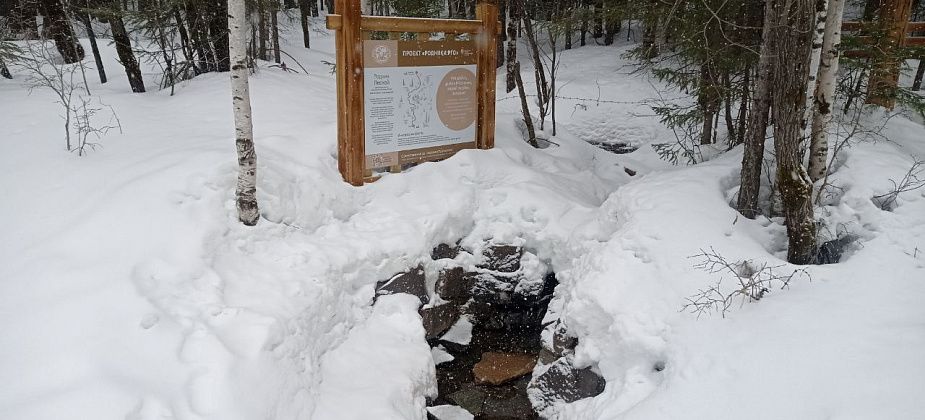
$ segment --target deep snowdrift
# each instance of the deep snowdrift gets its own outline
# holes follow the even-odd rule
[[[412,299],[396,295],[371,308],[374,282],[423,261],[436,243],[458,240],[475,249],[486,239],[522,244],[548,257],[561,282],[551,308],[580,339],[576,360],[597,367],[608,382],[604,394],[547,412],[565,419],[664,418],[925,418],[925,370],[925,193],[905,193],[894,212],[879,211],[869,200],[905,173],[914,156],[925,157],[925,129],[898,117],[886,129],[892,143],[857,145],[846,152],[832,181],[842,189],[841,199],[826,209],[828,220],[862,236],[864,245],[838,265],[810,267],[811,282],[801,281],[727,314],[699,318],[680,311],[687,297],[719,278],[693,268],[689,257],[710,246],[727,257],[782,264],[784,232],[778,221],[739,219],[726,201],[738,178],[738,150],[694,167],[667,167],[646,144],[674,140],[640,102],[656,94],[647,79],[622,73],[621,48],[585,47],[564,54],[562,95],[619,102],[561,101],[559,146],[536,151],[518,139],[517,102],[499,93],[498,148],[490,151],[466,151],[440,164],[427,164],[358,189],[341,182],[335,160],[334,80],[321,60],[332,61],[330,38],[315,38],[318,50],[302,51],[294,41],[285,47],[312,72],[307,76],[264,67],[251,83],[259,170],[258,195],[264,218],[255,229],[236,224],[233,203],[235,164],[230,99],[225,75],[206,75],[181,85],[174,97],[163,91],[131,95],[110,48],[105,48],[111,83],[90,89],[118,112],[125,133],[106,136],[100,149],[83,158],[64,152],[56,106],[47,91],[29,92],[17,82],[0,81],[0,139],[3,143],[0,218],[0,317],[0,419],[423,419],[424,396],[434,393],[433,364]],[[636,152],[618,157],[580,141],[598,138],[643,146]]]

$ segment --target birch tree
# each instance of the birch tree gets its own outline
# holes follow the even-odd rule
[[[259,212],[256,196],[256,158],[253,140],[253,130],[248,79],[248,71],[246,50],[247,46],[246,36],[248,32],[248,20],[246,13],[245,0],[229,0],[228,9],[229,47],[229,55],[231,63],[231,86],[236,138],[236,145],[238,161],[238,176],[236,190],[236,202],[239,220],[246,225],[253,226],[258,222]]]
[[[829,0],[825,21],[820,64],[818,69],[813,104],[813,115],[811,129],[810,153],[808,171],[810,179],[814,183],[824,178],[826,173],[828,149],[827,134],[827,127],[832,118],[831,114],[836,85],[836,75],[839,65],[839,51],[841,39],[841,33],[842,17],[845,4],[845,0]]]

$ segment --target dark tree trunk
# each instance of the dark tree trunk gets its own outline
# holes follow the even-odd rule
[[[281,58],[279,37],[278,14],[278,0],[271,0],[272,4],[270,8],[271,18],[271,36],[273,52],[273,61],[278,64],[281,63]]]
[[[527,140],[529,144],[535,148],[539,147],[536,138],[535,130],[529,110],[528,102],[526,98],[526,94],[520,72],[520,67],[519,62],[516,62],[514,66],[515,84],[520,98],[524,122],[527,130]]]
[[[222,0],[213,0],[209,5],[208,11],[209,15],[208,24],[209,28],[209,37],[214,48],[214,52],[216,57],[216,65],[217,71],[222,72],[230,71],[229,44],[227,21],[228,10],[226,1]]]
[[[309,2],[314,0],[299,0],[300,16],[300,20],[301,28],[303,36],[303,43],[305,48],[310,48],[310,34],[309,19],[310,11]]]
[[[769,109],[771,105],[770,87],[773,74],[771,72],[771,60],[774,54],[770,40],[771,33],[773,0],[768,0],[766,4],[759,61],[756,70],[756,83],[752,97],[747,130],[744,140],[745,144],[741,171],[740,188],[737,203],[737,207],[740,213],[747,218],[754,219],[758,214],[758,205],[760,185],[760,179],[763,160]]]
[[[259,0],[256,2],[258,21],[257,19],[258,35],[258,58],[269,61],[268,49],[269,33],[268,24],[269,26],[269,14],[267,10],[267,0]]]
[[[580,46],[586,46],[587,36],[589,28],[589,13],[590,9],[587,3],[587,0],[581,0],[581,8],[580,37]]]
[[[208,40],[207,31],[205,27],[203,18],[198,11],[193,1],[185,1],[185,11],[191,34],[193,47],[198,58],[198,66],[202,71],[207,72],[217,70],[216,63],[216,58],[210,45]]]
[[[712,68],[713,64],[708,61],[701,64],[700,79],[700,85],[698,95],[698,102],[703,118],[703,125],[701,135],[701,144],[706,145],[715,143],[715,136],[713,132],[713,121],[719,111],[722,101],[715,70]]]
[[[139,64],[134,55],[129,37],[127,32],[120,12],[114,12],[109,18],[111,30],[117,53],[120,61],[124,67],[128,78],[129,83],[133,92],[138,93],[146,92]],[[119,7],[116,3],[112,7]]]
[[[912,91],[917,91],[921,90],[922,81],[925,74],[925,57],[921,57],[919,62],[912,86]]]
[[[594,6],[594,12],[592,30],[592,36],[597,39],[603,37],[604,25],[604,17],[605,11],[603,5],[603,0],[596,0]]]
[[[813,187],[803,163],[804,152],[803,143],[803,122],[807,104],[807,89],[809,74],[809,63],[814,23],[814,0],[789,0],[775,6],[771,40],[776,55],[772,69],[775,84],[773,92],[774,144],[777,163],[777,184],[783,207],[789,241],[787,261],[794,264],[808,264],[814,261],[816,249],[816,229],[811,199]]]
[[[191,63],[195,63],[195,56],[187,28],[182,19],[179,9],[173,6],[172,10],[173,16],[177,26],[180,37],[181,45],[184,56],[187,61]],[[194,64],[194,70],[199,74],[199,71]]]
[[[13,77],[2,58],[0,58],[0,77],[2,77],[8,79],[13,79]]]
[[[510,2],[509,11],[509,17],[506,30],[507,36],[507,46],[506,53],[507,57],[506,78],[506,92],[509,93],[516,88],[516,76],[515,72],[519,71],[519,64],[517,58],[517,23],[520,18],[519,1],[514,0]]]
[[[85,53],[76,36],[72,28],[63,4],[60,0],[41,0],[42,9],[42,13],[44,17],[43,24],[49,34],[54,41],[57,49],[65,63],[74,63],[78,62],[84,58]]]
[[[88,15],[82,15],[82,20],[84,24],[91,47],[91,50],[94,58],[101,84],[105,84],[107,82],[107,78],[102,60],[100,54],[95,34],[92,27],[91,17]]]

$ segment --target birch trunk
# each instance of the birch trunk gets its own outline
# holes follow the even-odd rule
[[[253,226],[258,222],[259,213],[256,197],[256,158],[253,140],[253,131],[248,80],[248,72],[246,50],[246,38],[248,24],[246,15],[245,0],[229,0],[228,9],[229,48],[229,56],[231,63],[231,85],[239,172],[237,181],[236,200],[239,220],[246,225]]]
[[[827,138],[827,127],[832,118],[831,114],[836,85],[836,76],[839,65],[839,50],[840,46],[842,18],[845,2],[844,0],[829,0],[822,46],[821,60],[818,70],[814,96],[813,116],[811,130],[810,153],[808,171],[810,180],[814,183],[824,178],[827,170],[828,143]]]
[[[508,5],[507,34],[506,67],[506,92],[509,93],[517,88],[515,72],[519,71],[519,63],[517,59],[517,23],[519,19],[518,1],[510,1]]]

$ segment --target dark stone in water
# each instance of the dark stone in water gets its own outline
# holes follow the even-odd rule
[[[399,293],[404,293],[418,296],[423,305],[429,302],[429,296],[426,285],[426,281],[423,266],[419,266],[407,272],[397,274],[390,279],[378,282],[376,286],[376,297],[384,295],[389,295]]]
[[[461,249],[459,245],[450,245],[442,243],[435,247],[432,251],[431,257],[433,260],[446,259],[453,259],[457,257]]]
[[[568,403],[598,395],[603,392],[606,383],[604,379],[590,368],[577,369],[572,366],[569,357],[563,357],[554,362],[542,373],[531,381],[529,388],[539,391],[533,395],[539,395],[538,400],[533,401],[538,408],[544,408],[550,406],[553,402],[562,401]]]
[[[422,318],[422,323],[425,330],[427,340],[431,340],[441,336],[453,325],[457,322],[460,316],[460,311],[458,305],[451,303],[447,303],[434,307],[430,307],[422,308],[419,312]]]
[[[465,302],[472,296],[472,291],[475,284],[475,277],[466,272],[462,267],[454,267],[441,270],[438,275],[435,288],[438,295],[445,300]]]
[[[818,249],[815,257],[814,264],[821,265],[838,263],[848,247],[859,239],[858,235],[851,234],[847,234],[831,241],[824,242]]]
[[[484,403],[487,396],[485,392],[474,385],[470,384],[465,384],[459,391],[455,392],[447,397],[448,400],[465,409],[476,416],[480,415]]]
[[[625,143],[615,142],[617,143],[611,143],[597,142],[589,141],[589,143],[603,150],[616,154],[626,154],[631,153],[639,149],[638,147]]]

